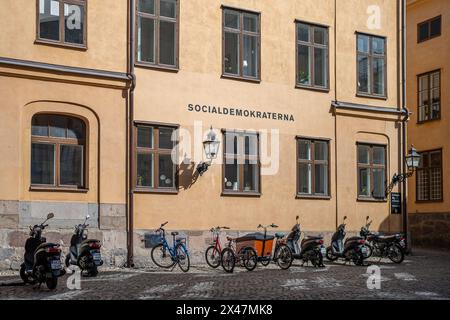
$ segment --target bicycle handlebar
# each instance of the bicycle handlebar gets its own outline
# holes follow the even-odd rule
[[[262,228],[266,229],[270,227],[271,228],[278,228],[278,225],[275,225],[273,222],[272,224],[267,226],[262,226],[264,225],[259,224],[257,228]]]

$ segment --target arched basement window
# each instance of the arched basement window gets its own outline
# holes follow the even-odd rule
[[[86,140],[86,125],[81,119],[62,115],[44,114],[36,114],[32,120],[31,153],[31,187],[44,187],[65,188],[82,189],[86,187],[85,182],[85,162],[86,156],[85,152]]]

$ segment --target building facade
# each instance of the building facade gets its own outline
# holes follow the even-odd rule
[[[19,260],[28,225],[52,211],[56,215],[47,238],[67,244],[71,229],[87,213],[96,218],[90,233],[103,241],[108,263],[120,265],[126,260],[138,266],[149,264],[149,253],[142,243],[143,234],[168,220],[167,229],[184,232],[195,259],[202,258],[211,226],[228,225],[234,235],[255,230],[257,225],[276,223],[280,230],[289,230],[299,214],[303,231],[329,236],[346,215],[348,231],[357,232],[369,215],[375,229],[390,232],[401,231],[404,220],[398,210],[393,211],[386,189],[391,177],[402,170],[402,127],[406,118],[401,99],[401,29],[401,1],[364,0],[306,1],[287,0],[276,4],[272,1],[212,0],[152,0],[116,1],[105,11],[96,0],[72,1],[38,0],[34,3],[7,0],[2,6],[0,59],[2,103],[1,144],[5,151],[0,174],[2,254],[10,267]],[[220,143],[217,155],[208,162],[202,144],[211,128]],[[201,176],[196,167],[204,161],[211,164]],[[393,192],[402,192],[400,185]]]
[[[448,177],[450,172],[448,147],[449,143],[447,138],[450,132],[449,114],[446,108],[450,102],[450,95],[445,89],[449,87],[450,77],[448,70],[450,63],[450,35],[448,31],[448,20],[450,16],[450,2],[441,0],[430,1],[409,1],[407,9],[407,22],[408,26],[407,39],[407,51],[415,53],[408,56],[407,64],[408,74],[407,82],[408,94],[408,105],[413,114],[409,125],[408,138],[415,146],[422,157],[421,165],[415,176],[409,184],[409,201],[410,225],[413,241],[417,244],[430,246],[435,245],[450,248],[450,202],[447,196],[450,185]]]

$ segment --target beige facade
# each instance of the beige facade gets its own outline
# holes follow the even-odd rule
[[[135,65],[134,72],[129,68],[127,1],[115,1],[106,12],[98,1],[87,0],[87,48],[80,49],[36,43],[36,7],[25,0],[9,1],[1,4],[0,91],[2,95],[2,113],[0,131],[0,147],[4,150],[0,170],[1,231],[5,239],[4,250],[13,248],[20,253],[20,240],[26,236],[26,224],[53,209],[56,217],[54,237],[68,237],[71,227],[87,212],[94,214],[98,222],[92,232],[102,238],[112,263],[121,264],[126,250],[127,211],[134,230],[134,259],[136,264],[145,264],[149,256],[141,241],[143,232],[157,228],[162,222],[169,221],[168,229],[184,231],[188,237],[190,249],[196,254],[204,250],[208,230],[215,225],[229,225],[234,233],[254,230],[257,225],[275,223],[283,230],[290,230],[298,214],[304,231],[330,235],[343,218],[348,215],[348,232],[357,232],[368,214],[374,221],[373,229],[394,232],[402,230],[402,216],[391,212],[389,199],[362,199],[358,197],[357,143],[385,146],[386,151],[385,182],[395,173],[400,172],[401,127],[404,116],[401,110],[399,56],[399,19],[400,2],[380,0],[287,1],[198,0],[180,1],[178,33],[178,68],[172,71]],[[87,187],[72,193],[65,190],[33,190],[30,186],[31,118],[38,112],[75,115],[87,123]],[[127,128],[130,105],[133,101],[133,120],[137,123],[160,123],[177,125],[192,144],[179,144],[179,168],[177,193],[147,192],[128,188],[128,179],[135,176],[135,153],[127,154],[130,141]],[[269,149],[263,151],[272,156],[271,162],[262,166],[259,196],[223,196],[222,129],[268,132]],[[260,81],[245,81],[222,77],[222,6],[258,12],[261,20],[260,43]],[[329,42],[328,89],[320,91],[296,88],[296,20],[328,27]],[[329,194],[319,198],[297,197],[297,151],[296,136],[329,140]],[[357,33],[384,37],[386,41],[386,98],[357,96]],[[201,145],[210,126],[215,129],[221,142],[219,156],[203,176],[196,176],[195,169],[198,163],[206,160]],[[235,116],[194,110],[198,106],[276,113],[274,117]],[[132,172],[127,172],[128,159],[132,159]],[[135,76],[136,88],[131,87],[132,72]],[[11,264],[19,258],[10,256]]]
[[[412,114],[408,132],[408,140],[417,148],[418,152],[441,151],[442,157],[442,168],[438,169],[429,184],[416,175],[412,178],[409,184],[409,206],[411,232],[416,243],[426,245],[437,243],[448,247],[450,243],[449,235],[450,231],[450,201],[448,197],[448,191],[450,187],[450,182],[448,178],[450,172],[448,148],[450,147],[448,137],[450,132],[448,106],[450,102],[450,97],[447,89],[450,79],[448,71],[450,64],[450,37],[448,25],[448,19],[450,15],[450,2],[443,0],[430,0],[426,1],[409,1],[407,9],[407,49],[410,54],[407,61],[407,71],[408,105]],[[418,81],[421,76],[430,72],[436,72],[440,74],[440,113],[425,121],[419,117],[419,99],[418,95],[419,87]],[[441,35],[422,42],[418,41],[419,24],[441,16]],[[435,191],[429,198],[428,194],[428,188]]]

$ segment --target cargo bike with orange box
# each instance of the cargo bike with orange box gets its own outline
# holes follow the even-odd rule
[[[245,267],[249,272],[256,268],[258,262],[265,266],[269,265],[273,260],[281,269],[285,270],[289,269],[292,264],[293,258],[291,250],[286,244],[286,240],[284,238],[284,234],[277,233],[273,236],[267,234],[267,228],[278,228],[274,223],[268,226],[259,225],[257,229],[264,228],[264,233],[259,232],[248,234],[242,237],[235,238],[227,237],[229,242],[227,247],[222,250],[221,259],[222,266],[225,271],[231,273],[237,264],[242,267]]]

